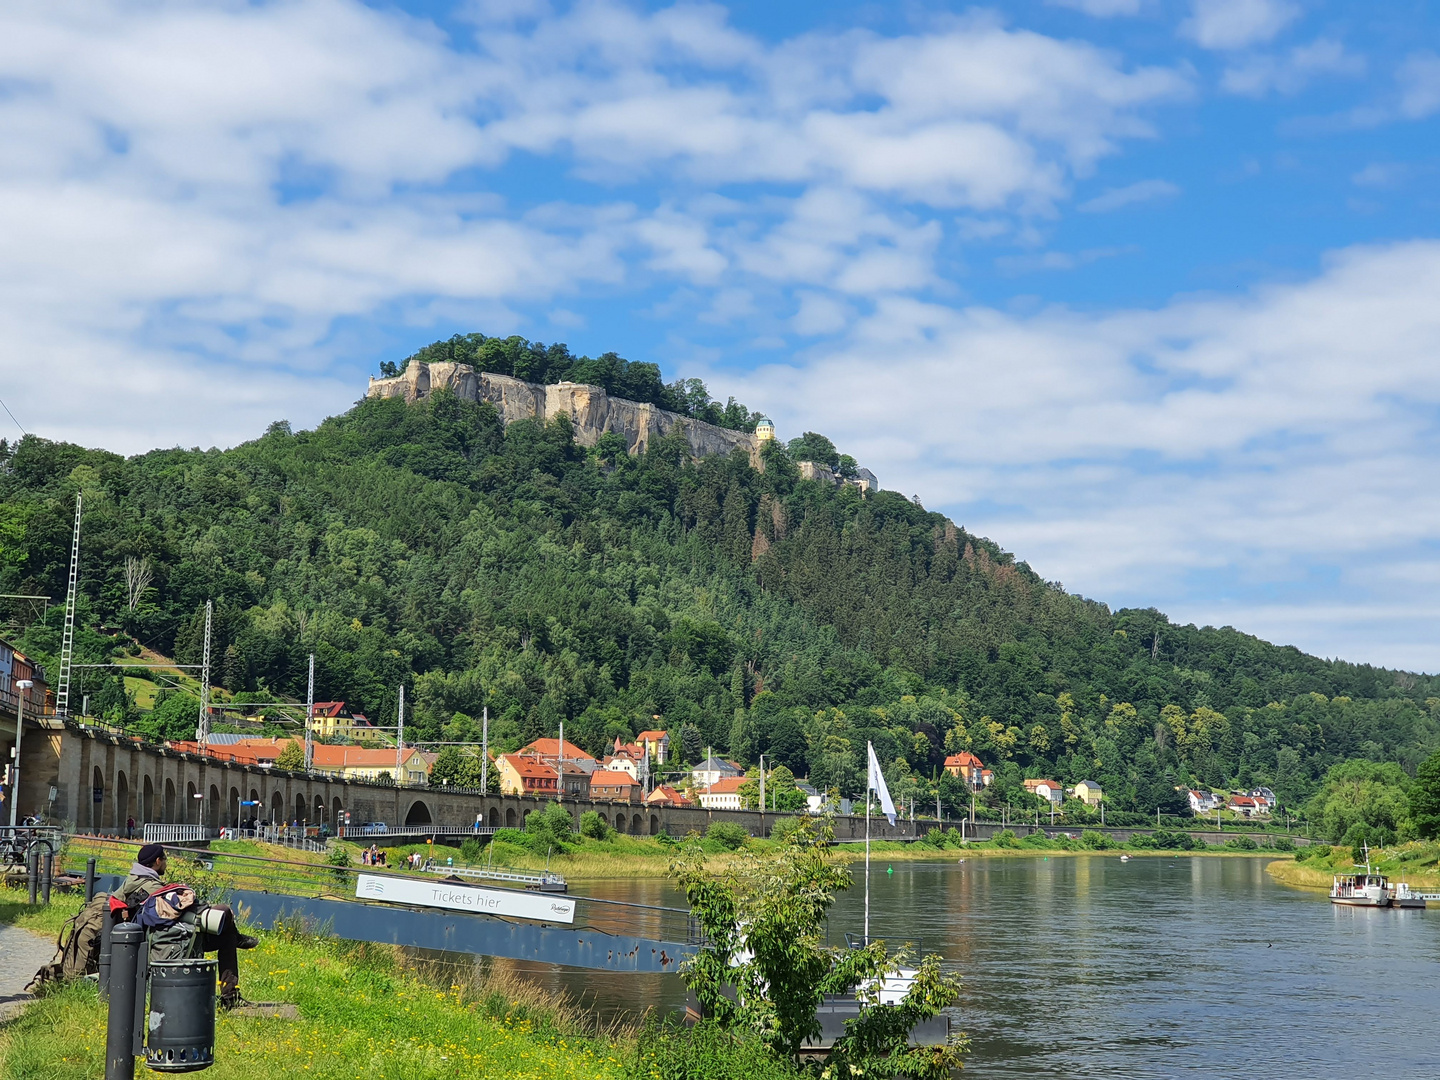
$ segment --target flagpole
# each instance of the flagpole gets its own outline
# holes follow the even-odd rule
[[[865,883],[864,945],[868,947],[869,941],[870,909],[870,797],[873,780],[870,774],[872,767],[867,759],[866,821]]]

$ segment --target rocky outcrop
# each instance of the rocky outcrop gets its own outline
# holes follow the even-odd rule
[[[593,447],[602,435],[613,431],[624,438],[630,454],[644,453],[652,439],[681,431],[696,458],[729,453],[738,448],[745,451],[752,465],[761,469],[760,442],[754,434],[722,428],[647,404],[611,397],[602,387],[566,382],[549,385],[534,384],[506,376],[476,371],[466,364],[411,362],[403,373],[393,378],[370,379],[367,397],[400,397],[409,402],[421,400],[437,389],[445,388],[464,400],[492,402],[505,425],[524,418],[548,421],[563,412],[571,417],[577,443]]]

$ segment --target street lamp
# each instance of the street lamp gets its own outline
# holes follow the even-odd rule
[[[23,731],[23,712],[26,692],[33,687],[33,680],[18,680],[14,683],[18,691],[17,704],[16,738],[13,752],[14,760],[14,778],[11,794],[10,825],[13,829],[17,823],[18,798],[20,791],[20,754]]]

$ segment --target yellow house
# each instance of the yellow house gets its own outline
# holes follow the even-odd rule
[[[315,744],[313,748],[313,766],[316,771],[357,780],[374,780],[384,777],[395,778],[397,754],[393,748],[379,749],[365,747]],[[430,763],[424,754],[414,748],[406,748],[401,762],[402,782],[408,784],[428,784]]]
[[[1101,802],[1103,795],[1100,785],[1092,781],[1082,781],[1074,787],[1074,796],[1090,806],[1096,806]]]

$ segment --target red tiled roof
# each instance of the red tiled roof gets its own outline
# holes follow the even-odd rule
[[[637,743],[655,742],[662,741],[668,737],[668,732],[660,730],[647,730],[639,734],[636,738]]]
[[[553,780],[557,776],[554,764],[544,764],[541,760],[534,757],[518,754],[509,754],[501,756],[522,778],[529,777],[547,777]]]
[[[626,772],[615,770],[605,770],[601,769],[591,775],[591,788],[611,786],[634,786],[639,783]]]
[[[560,756],[561,745],[559,738],[540,738],[518,751],[522,755],[554,759]],[[569,740],[565,740],[564,747],[564,755],[565,759],[588,760],[594,760],[594,758]]]
[[[946,768],[959,767],[967,767],[983,768],[983,763],[976,755],[968,751],[964,751],[959,753],[947,756],[944,763]]]
[[[396,768],[396,750],[392,748],[377,748],[329,745],[317,743],[313,747],[313,761],[315,768]],[[402,759],[407,762],[412,759],[416,751],[407,748]]]
[[[709,786],[706,793],[711,794],[728,794],[737,793],[742,785],[751,781],[751,779],[743,776],[722,778]]]
[[[1043,785],[1058,790],[1060,785],[1053,780],[1043,779],[1028,779],[1023,782],[1023,786],[1028,789],[1035,788]]]

